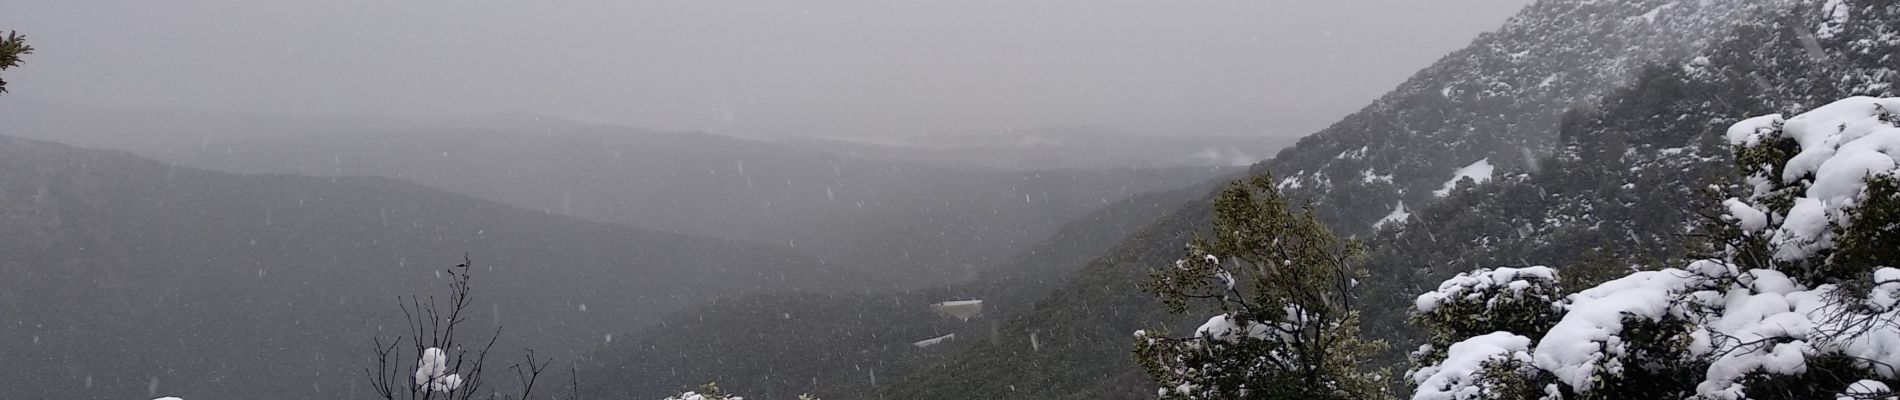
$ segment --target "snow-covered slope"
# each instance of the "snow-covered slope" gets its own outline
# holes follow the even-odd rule
[[[1453,189],[1444,200],[1433,195],[1463,170],[1475,174],[1474,160],[1492,166],[1490,186],[1523,178],[1560,145],[1560,123],[1572,108],[1606,107],[1606,97],[1643,76],[1648,64],[1673,64],[1728,40],[1737,25],[1772,19],[1790,6],[1789,2],[1730,1],[1546,0],[1530,6],[1501,29],[1446,57],[1365,109],[1309,137],[1258,168],[1275,173],[1284,191],[1311,202],[1336,231],[1364,234],[1385,217],[1414,221],[1440,215],[1420,212],[1433,203],[1453,199],[1483,199],[1473,192]],[[894,390],[915,398],[958,398],[974,392],[930,390],[946,382],[985,383],[1018,390],[975,392],[1005,397],[1046,395],[1050,398],[1138,398],[1118,391],[1147,381],[1127,360],[1127,333],[1159,323],[1183,323],[1160,316],[1158,302],[1133,289],[1149,269],[1178,257],[1180,243],[1142,243],[1186,237],[1209,216],[1206,207],[1192,205],[1092,263],[1080,276],[1029,311],[1037,317],[1005,324],[1004,337],[1037,335],[1043,343],[1064,343],[1058,352],[1023,353],[1010,346],[974,347],[948,359],[965,364],[979,359],[983,368],[937,363],[924,367],[925,375],[907,379]],[[1425,251],[1402,253],[1436,260],[1465,248],[1465,243],[1430,244],[1421,233],[1416,244]],[[1464,227],[1495,235],[1513,235],[1519,226],[1497,226],[1489,216],[1476,213]],[[1404,325],[1403,316],[1384,315],[1385,323],[1368,322],[1367,332],[1390,331]],[[1049,371],[1038,374],[996,373],[1017,370]],[[1504,199],[1497,206],[1530,202]],[[1374,277],[1392,275],[1374,266]],[[1536,190],[1518,193],[1536,199]],[[1649,175],[1658,182],[1665,171]]]
[[[1572,113],[1561,130],[1559,153],[1542,161],[1540,172],[1507,174],[1489,185],[1413,210],[1408,222],[1381,234],[1370,269],[1385,272],[1370,280],[1368,324],[1391,324],[1374,330],[1402,346],[1412,340],[1400,314],[1392,312],[1402,301],[1385,294],[1423,291],[1422,283],[1435,282],[1461,270],[1505,264],[1545,263],[1562,268],[1571,283],[1587,285],[1626,274],[1632,264],[1656,264],[1706,256],[1721,246],[1706,242],[1728,226],[1710,223],[1724,213],[1759,226],[1783,216],[1749,214],[1750,204],[1719,199],[1745,192],[1761,182],[1738,173],[1728,127],[1750,117],[1773,113],[1796,114],[1850,96],[1890,96],[1898,78],[1887,57],[1900,53],[1900,39],[1886,33],[1900,21],[1900,5],[1869,1],[1848,1],[1849,18],[1839,22],[1818,0],[1748,21],[1725,42],[1652,69],[1593,109]],[[1745,152],[1743,165],[1778,163],[1797,154],[1793,149]],[[1832,38],[1818,38],[1824,26],[1837,31]],[[1846,260],[1865,269],[1871,260]]]
[[[1449,193],[1447,180],[1455,181],[1473,160],[1486,160],[1502,172],[1521,170],[1556,146],[1558,122],[1569,108],[1594,104],[1616,87],[1631,81],[1642,66],[1703,49],[1725,35],[1733,24],[1785,6],[1786,0],[1754,1],[1724,0],[1678,1],[1650,0],[1547,0],[1534,3],[1501,27],[1435,63],[1370,105],[1285,150],[1264,166],[1281,179],[1283,190],[1314,202],[1334,227],[1349,233],[1365,233],[1402,200],[1415,207],[1432,202],[1435,193]],[[1386,179],[1360,179],[1365,176],[1380,176]]]

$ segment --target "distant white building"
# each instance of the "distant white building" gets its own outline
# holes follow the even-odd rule
[[[982,310],[983,300],[959,300],[957,301],[948,301],[932,304],[930,307],[933,311],[965,321],[982,314]]]

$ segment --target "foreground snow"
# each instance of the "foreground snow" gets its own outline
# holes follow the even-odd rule
[[[1744,120],[1728,130],[1727,139],[1740,150],[1744,169],[1750,172],[1746,196],[1722,200],[1723,220],[1737,232],[1719,257],[1652,271],[1637,272],[1555,300],[1523,294],[1553,282],[1556,276],[1543,267],[1486,269],[1458,275],[1416,300],[1415,311],[1440,330],[1492,323],[1519,332],[1469,333],[1439,354],[1428,345],[1419,354],[1438,355],[1409,376],[1418,389],[1413,399],[1460,399],[1497,398],[1541,391],[1546,399],[1607,390],[1640,369],[1666,374],[1693,374],[1694,388],[1678,388],[1703,399],[1742,399],[1783,393],[1749,393],[1778,377],[1794,378],[1792,385],[1814,384],[1801,378],[1815,372],[1852,383],[1838,394],[1842,398],[1891,398],[1894,394],[1882,381],[1900,380],[1900,272],[1893,264],[1858,269],[1837,265],[1836,258],[1857,239],[1840,237],[1860,223],[1879,228],[1898,223],[1859,208],[1873,201],[1870,182],[1900,177],[1900,98],[1855,97],[1833,103],[1792,118],[1773,115]],[[1561,312],[1560,319],[1546,328],[1522,323],[1543,312]],[[1493,316],[1494,304],[1523,304],[1526,300],[1549,305],[1503,310],[1504,316]],[[1442,310],[1460,306],[1454,315]]]

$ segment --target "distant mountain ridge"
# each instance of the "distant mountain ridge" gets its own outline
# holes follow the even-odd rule
[[[1141,135],[1107,128],[1087,127],[1052,127],[982,135],[928,137],[909,139],[869,138],[835,138],[829,137],[789,139],[786,143],[821,151],[835,152],[861,158],[903,160],[942,166],[992,168],[1017,171],[1090,169],[1248,166],[1293,143],[1297,139],[1289,137],[1226,135],[1198,135],[1193,132],[1173,132],[1150,135]]]
[[[777,290],[842,291],[850,275],[785,248],[636,229],[529,210],[383,178],[238,175],[163,164],[121,152],[81,149],[54,143],[0,136],[0,257],[0,343],[0,357],[14,366],[0,370],[0,387],[18,398],[115,399],[176,395],[186,398],[359,398],[369,395],[361,374],[372,335],[395,336],[402,328],[395,296],[439,294],[446,282],[436,274],[470,254],[477,264],[473,331],[491,332],[497,322],[506,327],[500,350],[534,346],[545,355],[571,361],[611,339],[608,335],[653,322],[669,312],[722,296]]]
[[[27,127],[21,134],[50,140],[90,135],[86,143],[114,144],[173,163],[225,171],[287,173],[333,176],[385,176],[534,209],[652,229],[760,242],[794,249],[832,265],[851,266],[864,277],[862,290],[904,289],[946,284],[973,277],[1047,236],[1069,219],[1135,194],[1177,189],[1235,169],[1214,167],[1129,168],[1014,171],[991,168],[940,166],[900,159],[855,157],[808,147],[690,132],[658,132],[606,126],[577,126],[556,120],[539,129],[410,129],[399,124],[392,130],[322,131],[320,126],[293,126],[248,137],[241,132],[210,132],[219,139],[205,141],[171,127],[152,127],[155,137],[143,138],[138,126],[118,127],[122,140],[84,131],[93,128],[76,116],[27,116],[1,124]]]

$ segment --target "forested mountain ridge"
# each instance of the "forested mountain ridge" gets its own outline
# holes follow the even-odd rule
[[[32,128],[20,134],[57,141],[76,130],[75,137],[185,165],[230,172],[389,177],[528,208],[650,229],[759,242],[790,248],[832,264],[854,268],[864,277],[861,290],[888,290],[936,286],[968,279],[1045,238],[1066,221],[1134,194],[1177,189],[1236,168],[1194,167],[1022,171],[933,165],[892,159],[855,157],[803,146],[693,132],[670,132],[518,119],[489,128],[417,128],[415,122],[307,122],[290,120],[280,129],[261,116],[213,125],[205,139],[166,127],[162,118],[148,138],[136,127],[96,126],[58,113],[55,107],[47,116],[24,115],[9,124]],[[227,127],[258,131],[252,136],[217,130]],[[322,131],[329,125],[342,127],[340,131]]]
[[[1195,131],[1172,131],[1162,135],[1148,136],[1106,128],[1076,126],[1027,129],[991,134],[899,139],[806,138],[784,141],[790,144],[821,151],[840,153],[860,158],[901,160],[953,167],[981,167],[1020,171],[1079,169],[1156,168],[1192,166],[1245,166],[1258,162],[1297,140],[1293,137],[1261,135],[1241,135],[1197,136]]]
[[[1900,7],[1870,2],[1842,1],[1843,18],[1820,3],[1799,4],[1743,23],[1727,40],[1693,56],[1652,66],[1632,85],[1618,91],[1596,107],[1577,110],[1566,117],[1559,152],[1544,160],[1540,172],[1513,175],[1417,211],[1407,223],[1380,234],[1371,267],[1388,273],[1373,280],[1372,301],[1371,314],[1385,314],[1386,328],[1373,330],[1401,344],[1414,343],[1399,311],[1412,300],[1409,294],[1432,290],[1434,283],[1469,269],[1502,265],[1551,265],[1565,274],[1568,286],[1585,287],[1625,273],[1637,265],[1679,264],[1718,252],[1711,226],[1720,222],[1719,199],[1744,191],[1750,184],[1738,173],[1731,146],[1724,137],[1729,126],[1751,117],[1770,114],[1793,115],[1838,99],[1859,96],[1891,97],[1900,79],[1889,59],[1900,52],[1900,41],[1881,33],[1900,23]]]
[[[1533,3],[1494,32],[1483,34],[1469,45],[1446,56],[1363,109],[1281,151],[1262,165],[1281,179],[1281,189],[1316,206],[1335,229],[1350,234],[1370,233],[1377,222],[1394,211],[1427,204],[1456,188],[1460,169],[1471,165],[1486,173],[1478,180],[1520,169],[1556,148],[1559,118],[1570,108],[1591,105],[1616,88],[1631,81],[1645,65],[1703,50],[1727,33],[1735,23],[1758,18],[1764,12],[1785,6],[1785,1],[1543,0]]]
[[[543,355],[570,361],[608,340],[608,335],[655,321],[666,313],[726,295],[787,289],[846,290],[842,273],[818,261],[781,248],[630,228],[519,208],[388,179],[229,174],[163,164],[121,152],[82,149],[46,142],[0,136],[0,228],[0,311],[8,320],[0,326],[0,356],[15,366],[0,372],[0,387],[21,398],[123,399],[159,392],[199,398],[359,398],[369,394],[361,373],[374,336],[395,336],[402,330],[396,296],[429,293],[447,282],[436,274],[471,255],[476,263],[474,330],[488,332],[498,323],[505,327],[500,349],[539,348]]]

